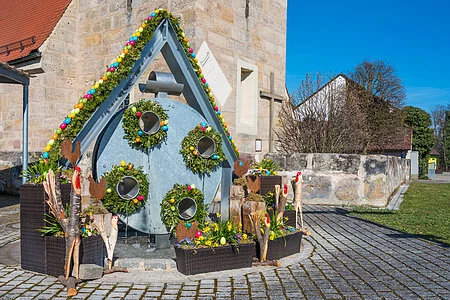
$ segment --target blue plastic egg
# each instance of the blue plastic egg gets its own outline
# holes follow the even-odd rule
[[[143,133],[140,129],[138,132],[139,137],[140,136],[144,135],[143,134]]]
[[[48,152],[44,152],[42,155],[42,156],[44,159],[48,159],[49,157],[49,153]]]
[[[168,127],[169,126],[166,125],[162,126],[162,130],[165,131],[169,130],[168,129]]]
[[[63,121],[65,122],[63,123],[70,124],[71,120],[71,118],[67,118]]]

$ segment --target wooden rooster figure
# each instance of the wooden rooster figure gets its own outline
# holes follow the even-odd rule
[[[72,152],[73,146],[71,141],[67,139],[64,139],[61,144],[61,153],[66,159],[70,161],[73,167],[75,167],[78,160],[81,156],[80,143],[78,140],[76,143],[75,151]]]
[[[234,172],[237,176],[242,178],[248,171],[250,164],[248,161],[237,160],[234,164]]]
[[[269,237],[270,233],[270,219],[267,213],[266,212],[264,216],[261,216],[260,212],[255,212],[257,213],[251,213],[249,216],[252,223],[255,229],[256,235],[258,240],[260,251],[260,262],[265,262],[267,257],[267,253]],[[261,227],[261,220],[263,220],[264,228],[263,230]]]
[[[259,176],[256,176],[256,179],[253,181],[250,176],[247,176],[247,183],[249,190],[253,192],[253,193],[257,193],[260,189],[261,183]]]
[[[112,270],[113,255],[118,236],[118,221],[119,219],[117,215],[113,215],[110,213],[106,214],[94,214],[93,217],[94,220],[93,223],[94,226],[100,234],[103,240],[107,250],[108,270]]]
[[[90,195],[96,199],[96,203],[99,203],[101,199],[103,199],[105,195],[106,191],[106,180],[104,176],[102,176],[99,182],[100,183],[96,183],[92,176],[89,176],[88,178],[89,184],[90,182],[89,189]]]
[[[307,235],[311,235],[311,233],[309,229],[304,227],[303,217],[302,206],[302,172],[297,172],[296,177],[292,180],[292,184],[294,188],[294,208],[296,212],[296,218],[297,220],[299,214],[300,218],[300,224],[301,228],[300,229],[303,234]],[[296,227],[298,230],[298,221],[296,220]]]
[[[77,294],[75,286],[79,282],[79,253],[81,240],[80,238],[79,227],[81,196],[81,183],[80,179],[81,169],[74,164],[80,158],[79,151],[72,153],[71,148],[72,143],[67,140],[63,140],[62,144],[64,144],[65,149],[62,153],[73,165],[75,170],[72,179],[72,190],[70,198],[69,211],[69,215],[66,214],[64,208],[61,197],[59,181],[52,170],[49,171],[43,184],[48,197],[47,201],[51,212],[63,229],[66,239],[66,247],[65,276],[57,277],[67,288],[68,296],[73,296]],[[75,277],[70,277],[72,260],[73,262],[73,273],[75,273]],[[76,147],[79,149],[79,142]]]

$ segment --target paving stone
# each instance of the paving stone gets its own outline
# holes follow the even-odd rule
[[[315,249],[311,256],[301,262],[275,269],[273,268],[242,275],[236,269],[231,278],[222,277],[203,279],[199,281],[188,281],[184,284],[170,283],[133,284],[125,282],[114,284],[108,283],[90,282],[79,285],[79,295],[73,299],[174,299],[179,295],[181,299],[214,299],[228,299],[232,296],[236,299],[284,299],[288,298],[293,299],[353,299],[358,298],[371,299],[450,298],[450,269],[448,249],[438,244],[410,237],[403,237],[401,233],[371,224],[348,216],[331,207],[305,206],[305,220],[313,235],[306,238]],[[45,299],[66,299],[65,290],[54,277],[47,276],[0,265],[0,299],[28,298]],[[13,235],[0,236],[0,246]]]

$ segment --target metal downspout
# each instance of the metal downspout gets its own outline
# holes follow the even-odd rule
[[[22,144],[22,171],[26,170],[28,166],[28,88],[29,88],[28,84],[24,84],[23,87],[23,117]],[[22,184],[26,184],[26,179],[23,175],[22,180]]]

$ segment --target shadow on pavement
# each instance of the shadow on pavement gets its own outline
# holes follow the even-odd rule
[[[20,203],[20,196],[18,195],[4,194],[0,194],[0,208],[2,208],[18,204]]]

